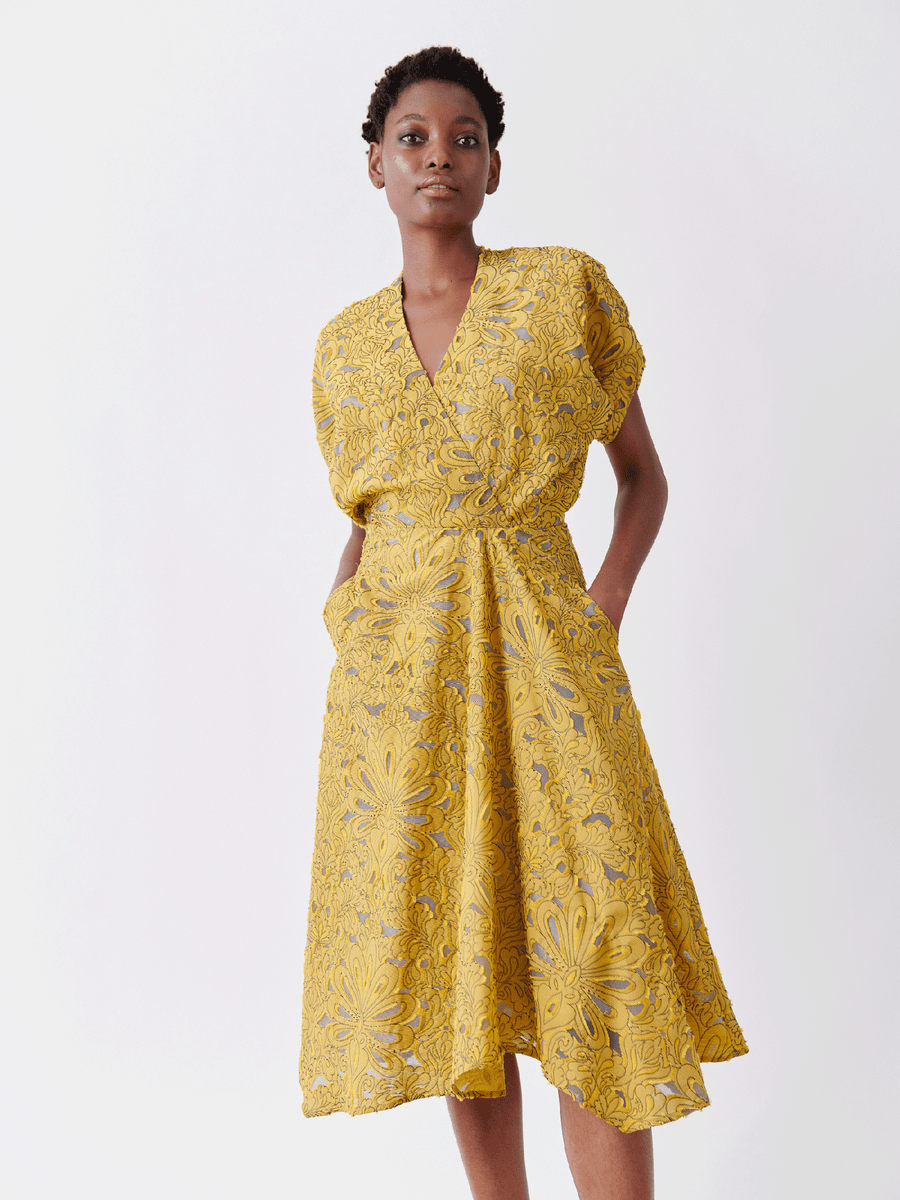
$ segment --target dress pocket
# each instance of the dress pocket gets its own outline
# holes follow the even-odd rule
[[[602,668],[605,675],[625,673],[620,659],[618,634],[610,618],[596,603],[587,591],[573,582],[566,590],[561,627],[567,638],[571,653],[582,661]]]
[[[357,583],[357,574],[354,574],[335,588],[326,599],[322,612],[323,619],[332,641],[336,647],[342,632],[340,627],[344,624],[343,619],[353,609]]]
[[[600,620],[607,628],[609,632],[618,644],[619,637],[618,632],[609,617],[603,609],[599,607],[587,591],[585,589],[583,596],[585,605],[584,614],[586,618]]]

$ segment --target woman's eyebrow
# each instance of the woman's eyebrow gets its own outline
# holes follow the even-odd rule
[[[484,123],[471,116],[461,115],[453,119],[453,124],[468,124],[480,129]],[[408,113],[401,117],[397,118],[398,122],[409,120],[414,120],[425,121],[427,118],[420,114],[416,113]]]

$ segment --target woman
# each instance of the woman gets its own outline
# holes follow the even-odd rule
[[[644,1198],[652,1194],[651,1128],[707,1105],[699,1062],[731,1058],[747,1051],[717,968],[617,650],[617,634],[632,587],[662,521],[667,487],[637,396],[643,357],[621,298],[592,257],[558,247],[490,251],[476,245],[472,224],[499,183],[503,102],[476,64],[450,48],[432,48],[402,60],[378,83],[364,128],[373,186],[384,191],[400,227],[404,269],[395,284],[343,311],[320,334],[313,385],[317,432],[335,498],[354,521],[324,617],[337,651],[325,716],[306,962],[301,1070],[305,1114],[376,1111],[422,1096],[445,1095],[474,1196],[526,1197],[516,1052],[534,1056],[559,1092],[564,1142],[579,1196]],[[618,483],[613,536],[601,569],[588,589],[562,516],[576,499],[592,440],[604,442]]]

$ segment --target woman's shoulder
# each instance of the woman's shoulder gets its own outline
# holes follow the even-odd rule
[[[511,247],[501,250],[485,250],[484,252],[489,261],[498,267],[538,269],[556,273],[564,272],[580,273],[587,267],[606,273],[603,265],[586,252],[574,248],[558,245],[549,246]]]
[[[557,299],[561,300],[567,295],[576,303],[582,302],[586,293],[596,292],[602,295],[610,285],[604,265],[589,254],[579,249],[558,245],[549,246],[511,247],[501,250],[484,250],[483,255],[487,269],[510,281],[513,276],[518,276],[521,284],[532,288],[540,287],[543,280],[552,285]]]
[[[319,336],[320,343],[331,338],[344,339],[365,335],[376,327],[382,325],[394,315],[390,311],[395,307],[398,294],[398,280],[371,295],[351,303],[330,319],[321,330]]]

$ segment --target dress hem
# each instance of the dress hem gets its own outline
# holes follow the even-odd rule
[[[351,1108],[339,1106],[307,1113],[304,1105],[303,1116],[309,1119],[342,1113],[352,1117],[366,1115],[388,1110],[422,1099],[452,1097],[460,1100],[502,1098],[506,1093],[505,1087],[499,1091],[468,1091],[461,1096],[453,1092],[434,1090],[396,1098],[389,1102],[379,1102],[373,1105]],[[698,1098],[696,1103],[672,1115],[662,1114],[657,1118],[645,1121],[617,1122],[601,1114],[594,1108],[577,1100],[570,1091],[566,1093],[582,1107],[592,1112],[607,1123],[623,1132],[634,1132],[671,1123],[708,1107],[712,1101]],[[516,1048],[501,1047],[501,1054],[515,1054],[534,1059],[540,1063],[543,1077],[553,1086],[540,1055],[520,1046]],[[701,1057],[700,1062],[724,1062],[747,1054],[750,1050],[746,1045],[728,1053],[711,1057]]]

